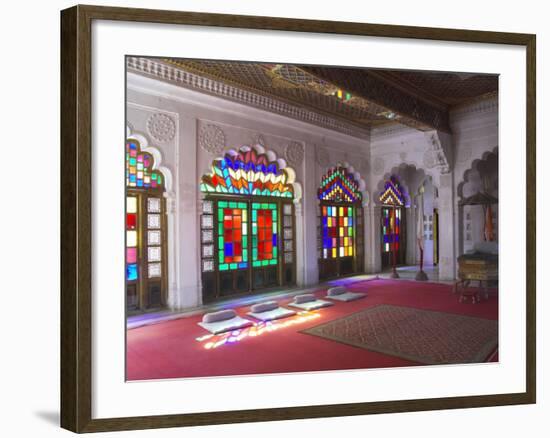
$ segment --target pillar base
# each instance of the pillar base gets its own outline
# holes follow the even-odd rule
[[[418,271],[415,277],[415,280],[418,281],[427,281],[428,279],[428,277],[426,273],[422,270]]]
[[[392,278],[400,278],[398,273],[396,271],[392,271],[392,272],[389,277]]]

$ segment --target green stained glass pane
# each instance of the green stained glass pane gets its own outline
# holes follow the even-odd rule
[[[276,208],[276,204],[270,204],[270,209],[275,210]]]
[[[272,219],[275,221],[277,218],[277,212],[275,209],[272,213]]]
[[[260,204],[256,203],[253,203],[252,205],[253,209],[258,209]]]
[[[254,248],[253,251],[253,260],[257,260],[258,257],[257,256],[258,252],[256,248]]]
[[[265,203],[262,203],[261,206],[262,209],[267,209],[269,208],[269,204]]]
[[[257,210],[253,210],[252,213],[252,222],[256,222],[257,220]]]
[[[237,202],[229,202],[229,207],[232,208],[237,208]]]
[[[277,231],[277,224],[278,223],[274,222],[273,221],[272,228],[273,233],[276,233]]]
[[[277,264],[277,260],[275,259],[271,259],[273,260],[269,260],[269,264],[271,265],[275,265]]]
[[[224,261],[224,253],[222,249],[220,252],[219,250],[219,262],[221,265]]]
[[[353,236],[353,227],[349,227],[348,232],[348,234],[350,237]]]
[[[252,234],[255,235],[257,234],[257,227],[256,223],[253,223],[252,226]]]
[[[218,206],[221,208],[226,208],[228,203],[225,201],[220,201],[219,203],[218,201]]]
[[[222,219],[222,223],[221,221],[218,225],[218,231],[220,235],[222,235],[224,231],[223,218]]]
[[[263,260],[262,263],[263,266],[267,266],[269,264],[269,260]]]
[[[238,205],[239,208],[243,208],[243,209],[247,207],[246,203],[242,202],[239,202]]]
[[[243,261],[248,261],[248,250],[244,249],[246,250],[243,250]]]
[[[257,238],[258,237],[254,236],[252,238],[252,243],[253,247],[257,247]]]
[[[223,248],[224,244],[224,239],[221,235],[218,239],[218,244],[219,248]]]
[[[246,236],[242,236],[242,239],[243,247],[247,247],[248,245],[248,236],[244,235]]]
[[[224,219],[224,216],[223,209],[220,208],[218,211],[218,219],[221,223]]]
[[[237,263],[231,263],[230,265],[230,269],[237,269],[238,265]]]
[[[129,165],[135,166],[137,162],[136,163],[136,158],[130,158],[129,163],[131,164]]]
[[[255,267],[261,266],[261,262],[259,261],[253,261],[252,265]]]
[[[277,247],[273,247],[272,253],[274,258],[278,257],[277,256],[278,251]]]
[[[225,271],[229,269],[229,265],[227,264],[220,264],[219,266],[219,270],[221,271]]]
[[[348,216],[353,216],[353,208],[349,207],[351,208],[348,208]]]

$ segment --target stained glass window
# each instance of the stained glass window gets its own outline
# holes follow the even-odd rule
[[[335,206],[323,205],[321,208],[322,232],[322,258],[327,259],[333,258],[353,256],[354,252],[354,206]]]
[[[126,185],[130,188],[142,188],[146,189],[150,188],[154,189],[163,188],[163,177],[160,172],[153,170],[152,169],[154,162],[153,157],[148,153],[141,151],[139,143],[135,140],[129,138],[126,143]]]
[[[159,289],[162,295],[166,285],[166,272],[164,247],[165,237],[165,209],[163,196],[164,186],[164,178],[160,171],[154,169],[155,165],[153,156],[149,153],[141,150],[139,142],[133,139],[127,139],[126,144],[126,270],[126,279],[128,283],[127,294],[127,304],[131,309],[163,305],[163,298],[150,299]]]
[[[127,204],[126,211],[126,277],[127,281],[134,281],[138,280],[139,272],[137,261],[138,255],[138,240],[137,236],[138,222],[137,197],[133,196],[129,196],[125,199]]]
[[[399,237],[401,230],[401,208],[382,208],[382,246],[383,252],[392,252],[392,244],[395,238],[395,251],[399,251]]]
[[[321,185],[318,191],[318,196],[321,201],[326,201],[354,203],[360,201],[362,197],[361,193],[359,189],[359,185],[353,175],[349,172],[347,168],[341,165],[338,165],[328,171],[326,175],[322,178]]]
[[[221,201],[218,204],[218,267],[220,271],[248,268],[248,218],[247,203],[243,202]]]
[[[255,149],[243,149],[235,155],[226,154],[224,158],[214,162],[211,173],[203,176],[200,186],[202,192],[225,194],[234,194],[293,198],[293,187],[288,181],[288,172],[284,169],[280,169],[277,162],[270,162],[265,154],[258,154]]]
[[[252,251],[253,259],[252,263],[254,267],[270,265],[277,265],[278,225],[277,204],[273,203],[252,203],[252,217],[251,221],[252,231]]]
[[[398,251],[400,243],[399,238],[401,231],[401,207],[405,205],[405,200],[404,189],[394,175],[385,182],[384,189],[380,194],[379,201],[385,206],[382,210],[382,252]]]
[[[387,205],[401,206],[405,205],[405,200],[404,191],[402,187],[396,178],[392,176],[391,178],[387,180],[384,186],[384,190],[380,194],[379,199],[382,204]]]

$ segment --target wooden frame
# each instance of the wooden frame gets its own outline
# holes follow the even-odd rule
[[[534,403],[536,399],[536,268],[535,213],[536,206],[535,117],[536,99],[535,60],[536,40],[535,35],[447,29],[263,17],[86,6],[77,6],[61,12],[61,155],[62,159],[61,176],[61,427],[77,432],[87,432],[294,419],[352,415]],[[354,35],[519,45],[526,47],[526,88],[527,206],[526,219],[527,223],[526,346],[526,392],[518,393],[313,406],[118,418],[92,419],[92,347],[91,246],[92,242],[91,197],[92,160],[91,151],[91,25],[93,20],[106,20],[178,24]]]

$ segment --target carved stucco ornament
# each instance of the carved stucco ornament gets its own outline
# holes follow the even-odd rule
[[[211,154],[220,154],[225,148],[225,135],[223,131],[219,126],[212,124],[208,124],[201,127],[199,133],[199,144],[201,148]]]
[[[146,124],[149,135],[156,141],[161,143],[165,143],[173,140],[175,136],[176,132],[176,125],[174,119],[168,115],[163,113],[155,113],[149,117]]]
[[[304,147],[301,143],[293,141],[288,144],[285,149],[285,157],[288,163],[292,165],[297,166],[301,164],[303,160],[304,156]]]

